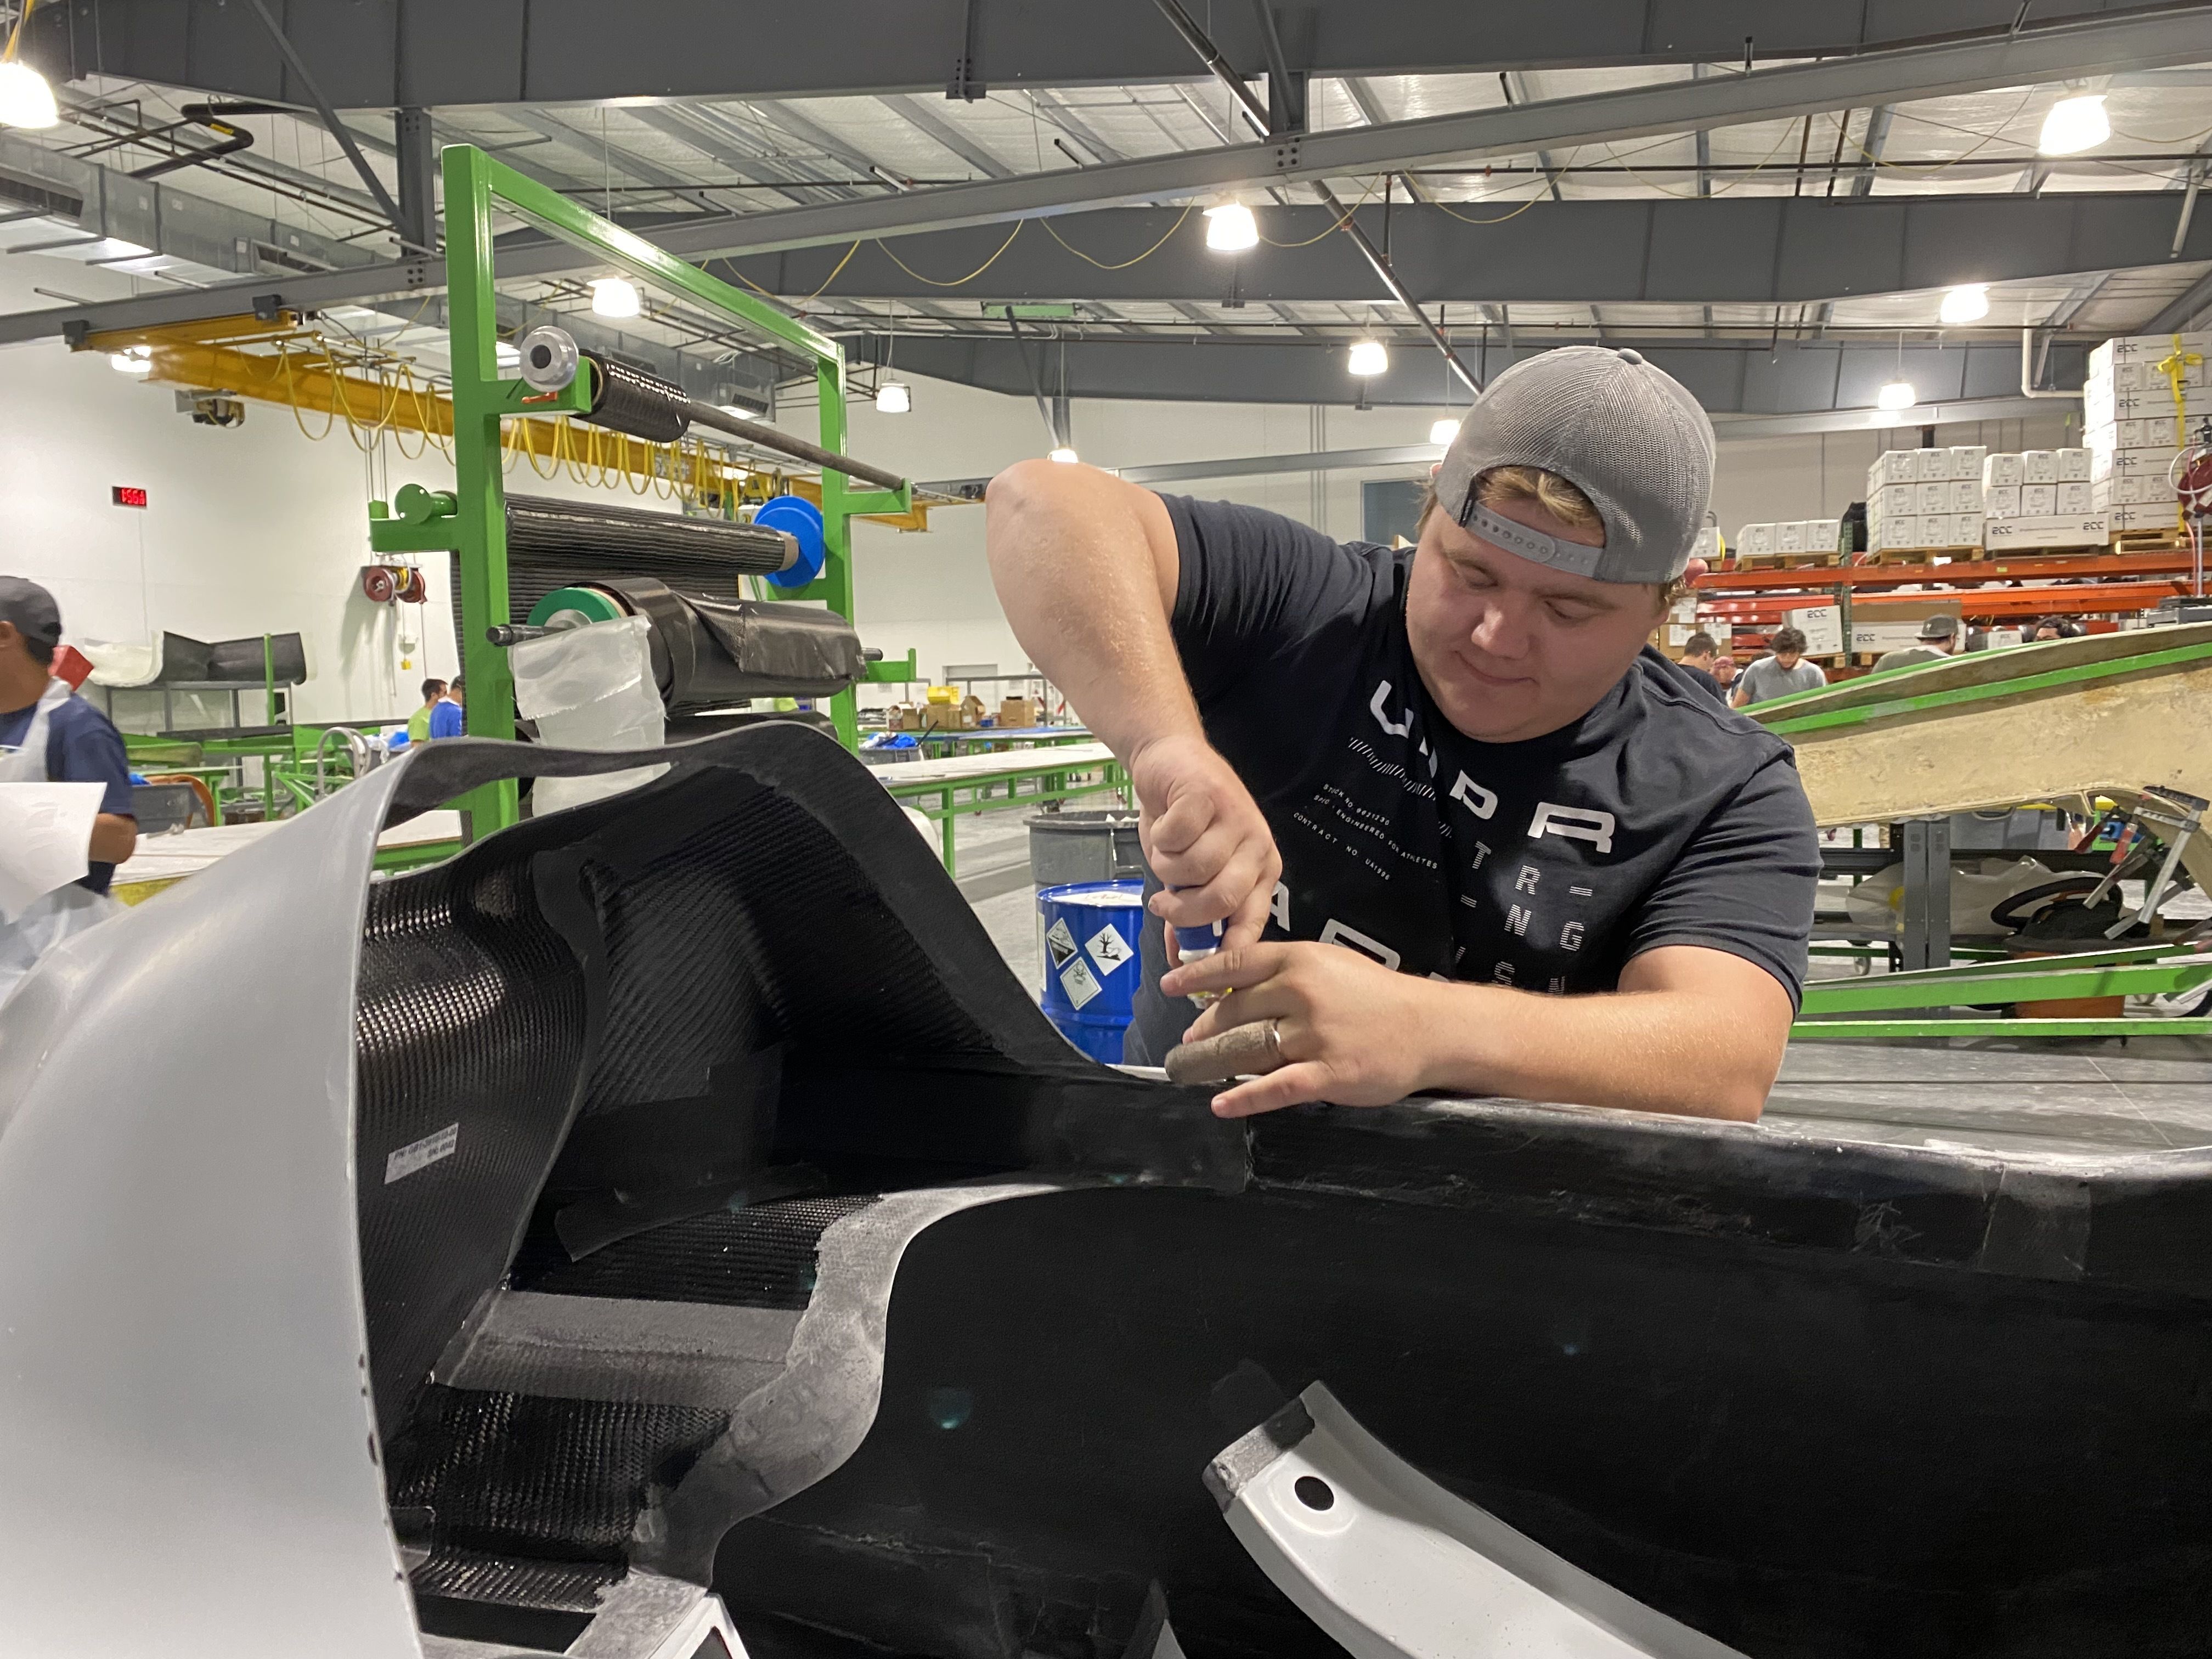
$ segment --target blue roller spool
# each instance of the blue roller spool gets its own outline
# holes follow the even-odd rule
[[[1081,1052],[1104,1063],[1120,1063],[1124,1034],[1133,1015],[1134,993],[1141,975],[1138,945],[1144,918],[1142,881],[1080,882],[1044,888],[1037,893],[1037,912],[1044,969],[1042,1010],[1058,1030]]]
[[[768,575],[769,583],[783,589],[804,588],[820,574],[826,557],[823,517],[818,507],[803,498],[787,495],[771,498],[755,512],[753,523],[793,535],[799,547],[799,560],[789,568]]]

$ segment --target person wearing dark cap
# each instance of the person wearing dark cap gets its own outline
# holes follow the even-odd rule
[[[1881,672],[1947,659],[1956,649],[1959,629],[1958,618],[1940,613],[1925,618],[1918,630],[1918,644],[1899,647],[1886,653],[1875,663],[1875,672]]]
[[[1257,1075],[1216,1097],[1214,1111],[1235,1116],[1312,1100],[1377,1105],[1425,1089],[1755,1119],[1778,1070],[1804,971],[1819,866],[1817,831],[1787,743],[1694,686],[1645,641],[1680,591],[1710,496],[1715,453],[1711,422],[1685,388],[1632,351],[1577,346],[1537,355],[1500,374],[1470,410],[1438,471],[1412,549],[1342,544],[1288,518],[1246,506],[1159,495],[1080,464],[1020,463],[988,489],[987,547],[1003,608],[1024,649],[1128,768],[1152,881],[1127,1060],[1158,1065],[1173,1045],[1248,1026]],[[1170,956],[1164,921],[1188,943],[1219,941],[1209,954]]]
[[[116,866],[135,850],[137,830],[128,763],[122,738],[106,718],[50,671],[63,632],[59,610],[49,591],[19,576],[0,575],[0,789],[15,782],[96,782],[104,789],[87,852],[88,873],[77,882],[39,897],[13,919],[0,919],[0,1000],[5,997],[44,950],[117,910],[107,892]]]

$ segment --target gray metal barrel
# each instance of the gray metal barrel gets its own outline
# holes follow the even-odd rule
[[[1033,882],[1041,888],[1074,883],[1145,878],[1146,871],[1140,848],[1136,813],[1120,810],[1088,810],[1038,813],[1029,819],[1029,854]]]

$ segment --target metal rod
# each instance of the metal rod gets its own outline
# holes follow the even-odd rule
[[[1481,381],[1462,362],[1445,335],[1396,276],[1389,262],[1323,180],[1316,177],[1310,182],[1318,199],[1334,216],[1394,298],[1413,315],[1461,380],[1477,396],[1483,391]],[[1207,68],[1224,83],[1237,99],[1249,123],[1261,137],[1271,137],[1266,107],[1176,0],[1156,0],[1156,3]]]
[[[836,453],[773,427],[729,415],[718,407],[687,398],[680,407],[690,423],[708,427],[757,446],[797,458],[895,492],[904,488],[906,481],[896,473]]]
[[[421,247],[409,239],[407,220],[366,159],[349,130],[344,125],[300,55],[262,0],[250,0],[254,10],[290,68],[307,92],[323,123],[343,150],[368,191],[376,200],[395,232],[410,246]],[[434,252],[426,246],[422,252]]]

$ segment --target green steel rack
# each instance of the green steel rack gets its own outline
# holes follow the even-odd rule
[[[834,340],[502,164],[474,146],[459,145],[442,151],[453,418],[454,489],[451,496],[416,490],[396,518],[384,503],[371,503],[371,546],[383,553],[459,552],[464,667],[467,681],[466,728],[471,736],[514,738],[513,688],[505,653],[485,638],[486,627],[509,619],[501,421],[532,416],[584,413],[588,406],[589,376],[550,395],[499,372],[493,215],[498,208],[573,246],[590,251],[645,284],[696,301],[815,365],[821,447],[842,453],[845,444],[847,373],[842,348]],[[825,469],[820,478],[826,557],[817,580],[781,598],[819,601],[849,621],[854,615],[850,521],[855,516],[910,512],[911,486],[896,490],[855,489],[843,474]],[[483,788],[453,804],[467,813],[471,837],[511,823],[519,817],[515,783],[508,781]],[[831,720],[848,750],[859,742],[855,695],[850,688],[831,699]],[[870,664],[866,678],[872,684],[913,679],[911,653],[905,659]]]

